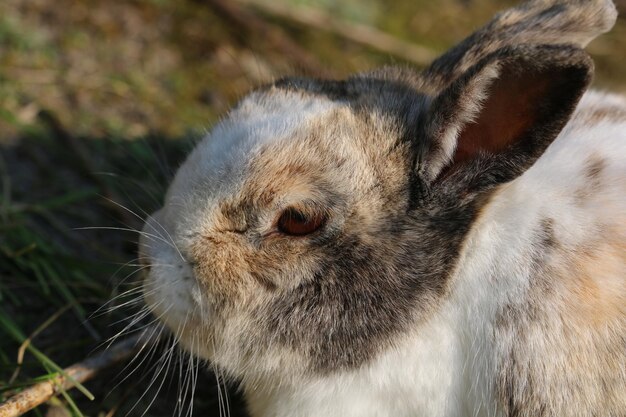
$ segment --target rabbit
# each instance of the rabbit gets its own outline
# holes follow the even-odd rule
[[[145,302],[188,352],[217,366],[227,377],[240,384],[250,414],[255,417],[446,416],[626,416],[626,98],[588,90],[594,66],[583,46],[612,27],[617,15],[611,0],[532,0],[504,12],[420,72],[407,67],[386,67],[338,81],[289,77],[258,88],[243,98],[192,151],[169,186],[162,208],[147,219],[139,249],[149,268],[142,285]]]

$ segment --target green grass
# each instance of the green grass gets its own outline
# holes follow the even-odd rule
[[[179,162],[191,146],[191,139],[168,141],[147,138],[131,142],[121,139],[79,138],[93,165],[94,178],[86,177],[76,162],[77,152],[61,145],[53,132],[46,131],[46,126],[38,126],[34,136],[25,132],[17,146],[3,149],[0,175],[3,180],[3,191],[0,200],[0,318],[0,379],[0,400],[35,382],[55,377],[63,368],[81,360],[97,346],[121,329],[121,324],[111,326],[114,322],[123,321],[132,311],[119,311],[90,318],[91,313],[103,305],[114,295],[133,285],[133,278],[124,284],[125,277],[132,275],[136,268],[126,264],[135,257],[137,234],[107,228],[141,228],[141,220],[131,215],[124,217],[125,210],[111,204],[104,194],[115,194],[120,204],[140,213],[156,209],[173,166]],[[64,394],[61,402],[73,416],[82,414],[72,398],[82,401],[94,398],[87,388],[79,384],[77,394]],[[18,350],[28,338],[29,343],[18,365]],[[129,301],[122,296],[116,303]],[[85,398],[76,397],[81,391]]]

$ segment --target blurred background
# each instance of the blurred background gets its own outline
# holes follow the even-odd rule
[[[27,386],[56,375],[57,366],[65,367],[102,348],[110,337],[139,326],[129,319],[141,306],[134,289],[140,277],[136,254],[137,232],[146,214],[158,208],[167,183],[185,155],[221,115],[249,89],[282,76],[295,74],[338,78],[386,64],[407,64],[420,68],[489,19],[492,14],[515,3],[507,0],[403,0],[399,1],[267,0],[0,0],[0,402]],[[228,405],[213,373],[201,370],[194,400],[189,393],[179,406],[179,388],[187,382],[175,363],[155,377],[155,372],[164,367],[161,350],[125,369],[119,366],[100,374],[85,386],[96,396],[92,402],[76,389],[32,411],[28,415],[55,416],[172,416],[180,410],[203,416],[244,415],[236,390],[229,386]],[[626,19],[620,18],[612,32],[593,42],[588,49],[597,63],[595,87],[626,93]],[[617,0],[618,7],[626,13],[626,0]],[[186,368],[189,364],[181,357],[177,359]],[[138,371],[124,380],[133,368]]]

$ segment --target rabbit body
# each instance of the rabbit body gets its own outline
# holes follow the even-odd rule
[[[622,415],[626,407],[626,356],[625,341],[626,305],[626,99],[591,91],[584,96],[571,120],[540,160],[519,178],[501,187],[484,207],[467,238],[451,284],[450,295],[437,314],[368,366],[349,372],[299,382],[282,390],[264,390],[262,385],[246,390],[254,416],[549,416]]]
[[[612,26],[616,14],[611,2],[534,0],[502,14],[418,75],[409,69],[389,68],[337,81],[286,78],[252,92],[195,148],[170,185],[163,208],[147,221],[140,251],[152,264],[143,286],[146,302],[191,353],[211,361],[242,386],[251,414],[256,417],[317,416],[623,416],[626,412],[626,99],[586,90],[594,66],[581,47]]]

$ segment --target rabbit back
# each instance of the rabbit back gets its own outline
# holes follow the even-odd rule
[[[518,179],[501,187],[486,206],[467,241],[458,279],[458,305],[464,304],[465,329],[472,329],[470,339],[481,338],[492,346],[486,348],[496,360],[473,361],[471,381],[482,381],[477,375],[492,375],[495,393],[504,415],[527,416],[622,415],[626,409],[626,206],[626,101],[618,96],[590,92],[584,96],[571,120],[538,162]]]

